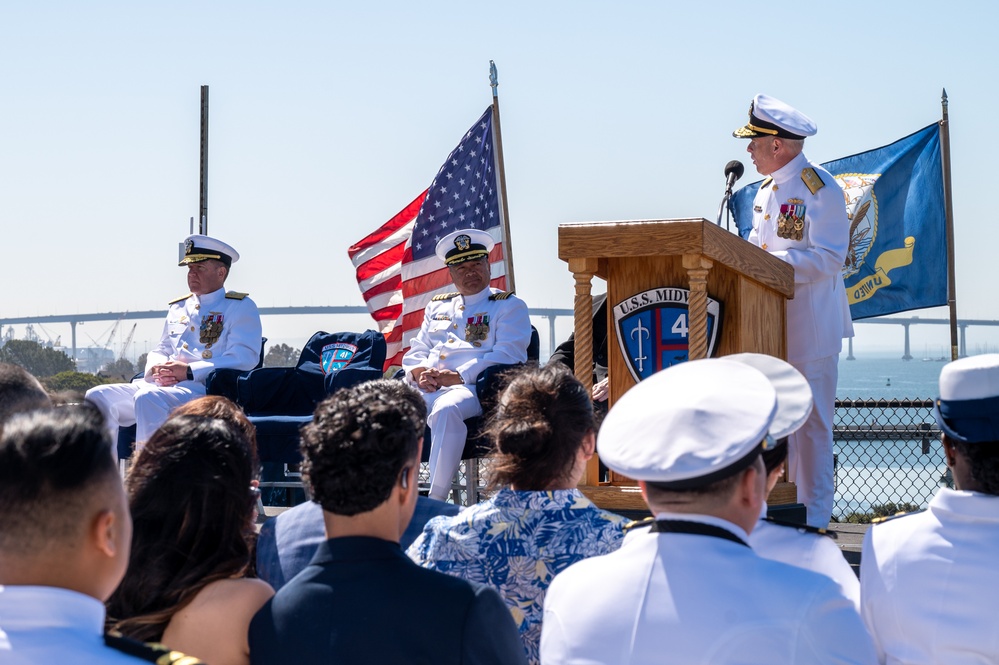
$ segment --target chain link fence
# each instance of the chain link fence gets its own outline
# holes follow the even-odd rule
[[[871,518],[924,508],[940,485],[953,485],[944,460],[939,429],[932,414],[933,400],[836,400],[834,424],[835,486],[834,520],[845,522],[869,522]]]
[[[952,486],[952,479],[944,461],[939,429],[932,414],[933,400],[879,400],[837,399],[834,422],[835,496],[833,519],[837,521],[868,523],[871,518],[924,508],[940,485]],[[450,500],[460,505],[469,505],[482,499],[489,459],[462,460],[453,484]],[[428,464],[422,463],[419,477],[422,488],[429,485]]]
[[[837,399],[834,422],[835,486],[834,521],[868,523],[871,518],[924,508],[940,485],[952,486],[952,479],[944,461],[939,429],[932,415],[933,400],[875,400]],[[476,460],[463,460],[453,483],[450,500],[459,505],[470,505],[483,499],[486,488],[485,478],[490,460],[484,458]],[[428,463],[422,463],[419,473],[420,488],[426,489],[429,485]],[[282,497],[271,505],[293,505],[303,497]]]
[[[486,474],[491,460],[487,457],[477,459],[467,459],[460,462],[458,471],[452,483],[451,492],[448,500],[460,506],[466,506],[476,503],[487,498],[486,485]],[[429,490],[429,466],[428,462],[421,462],[418,478],[421,491]]]

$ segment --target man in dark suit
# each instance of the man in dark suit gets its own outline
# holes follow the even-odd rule
[[[256,547],[256,568],[258,576],[269,583],[277,591],[309,564],[320,544],[327,540],[322,507],[315,502],[307,501],[268,520],[262,525]],[[453,516],[459,512],[460,506],[419,495],[412,520],[400,539],[400,546],[405,551],[422,532],[425,525],[430,519],[439,515]],[[425,409],[422,399],[418,402]]]
[[[256,568],[258,576],[269,583],[277,591],[309,564],[320,544],[327,539],[322,507],[314,501],[307,501],[268,520],[261,527],[256,548]],[[457,505],[419,495],[412,518],[400,541],[401,550],[405,551],[423,531],[424,526],[430,519],[439,515],[453,516],[461,509]],[[399,398],[407,400],[417,411],[418,422],[426,422],[427,408],[422,396],[401,381],[378,386],[379,391],[388,391]]]
[[[407,557],[398,544],[413,515],[417,500],[417,479],[424,424],[411,400],[399,394],[401,382],[378,380],[337,392],[318,406],[313,421],[302,432],[303,472],[316,502],[322,506],[327,540],[320,545],[309,566],[283,587],[254,617],[249,632],[251,663],[386,663],[407,662],[489,664],[526,663],[524,653],[509,611],[495,590],[421,568]]]
[[[606,413],[606,402],[608,395],[608,358],[607,293],[592,296],[592,324],[593,391],[592,396],[596,404],[603,406],[602,411]],[[575,372],[575,333],[573,332],[568,339],[558,345],[550,357],[548,363],[559,362],[567,366],[571,371]]]

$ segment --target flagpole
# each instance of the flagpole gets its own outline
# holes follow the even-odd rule
[[[507,278],[507,290],[515,291],[515,281],[513,265],[512,243],[507,205],[507,193],[500,121],[500,116],[498,96],[498,74],[494,61],[490,60],[490,85],[492,89],[492,115],[495,147],[496,151],[497,181],[499,192],[500,211],[504,238],[504,254],[505,270]]]
[[[939,124],[940,129],[943,186],[944,190],[945,223],[947,243],[948,277],[948,301],[950,324],[951,350],[952,361],[958,359],[959,355],[957,323],[955,269],[955,256],[951,174],[948,98],[944,88],[941,96],[942,118]]]
[[[208,139],[209,85],[201,85],[201,123],[200,146],[200,191],[199,234],[208,235]]]

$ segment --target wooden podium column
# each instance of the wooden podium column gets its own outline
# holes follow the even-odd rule
[[[699,254],[684,254],[682,258],[682,265],[686,269],[689,282],[688,323],[688,359],[693,360],[707,358],[707,276],[714,262]]]
[[[569,259],[568,264],[575,281],[574,316],[574,374],[589,393],[593,386],[593,348],[591,279],[598,269],[598,260],[594,258]],[[599,465],[595,455],[587,465],[581,484],[594,487],[599,484]]]
[[[588,390],[592,390],[593,358],[592,307],[591,280],[597,269],[598,259],[581,258],[569,260],[569,268],[575,280],[574,313],[574,372],[576,376]]]

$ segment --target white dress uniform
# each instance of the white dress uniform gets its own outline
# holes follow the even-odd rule
[[[409,381],[413,370],[418,367],[454,370],[461,376],[464,384],[445,387],[429,393],[422,393],[428,408],[428,424],[431,430],[430,477],[431,497],[444,499],[459,464],[467,433],[463,420],[482,413],[475,389],[475,382],[481,372],[491,365],[523,363],[527,360],[527,349],[531,336],[531,325],[526,304],[510,293],[487,287],[475,295],[465,297],[455,293],[435,297],[427,306],[421,328],[401,362]]]
[[[205,295],[189,295],[174,301],[170,305],[158,345],[148,353],[144,377],[127,384],[111,384],[95,387],[87,392],[86,399],[96,404],[104,415],[115,441],[119,425],[137,424],[136,441],[145,442],[165,420],[173,408],[205,394],[205,379],[213,369],[222,368],[249,370],[258,365],[262,339],[262,328],[257,306],[245,293],[226,292],[224,288]],[[170,360],[178,360],[189,364],[194,381],[182,381],[174,386],[162,387],[154,383],[150,368]]]
[[[941,488],[930,502],[926,511],[904,515],[873,526],[865,536],[861,562],[861,595],[862,615],[873,637],[882,663],[967,665],[999,662],[999,567],[996,563],[999,552],[999,496]]]
[[[645,529],[636,537],[629,537],[617,552],[580,561],[555,577],[546,596],[541,643],[541,664],[690,665],[805,663],[876,663],[875,651],[857,611],[832,580],[811,571],[762,558],[746,545],[746,534],[739,527],[715,516],[663,514],[656,518],[706,525],[734,537],[736,541],[713,535],[685,533],[652,533]]]
[[[166,651],[160,651],[162,662],[151,657],[146,659],[130,655],[106,645],[104,635],[105,607],[99,600],[83,594],[62,588],[38,586],[0,586],[0,663],[7,665],[71,664],[76,665],[134,665],[151,661],[171,663],[177,660]],[[192,665],[201,662],[194,659],[189,659]]]
[[[764,505],[760,519],[749,536],[749,545],[762,557],[796,566],[822,574],[834,580],[839,586],[841,591],[854,605],[859,611],[860,603],[860,586],[857,576],[853,571],[836,542],[826,535],[788,525],[776,523],[766,520],[766,507]]]
[[[753,224],[748,240],[794,267],[795,297],[787,302],[787,339],[788,361],[806,377],[813,392],[814,408],[808,421],[790,439],[788,478],[797,484],[799,500],[806,505],[809,525],[826,527],[831,517],[834,497],[833,441],[832,432],[839,356],[843,337],[853,337],[853,327],[841,271],[849,242],[849,227],[842,190],[828,172],[800,154],[765,180],[755,198]]]

